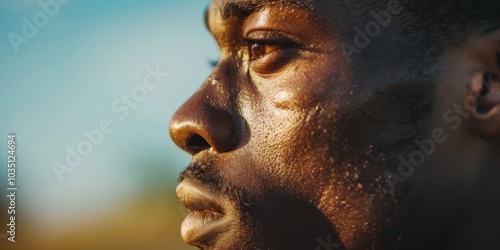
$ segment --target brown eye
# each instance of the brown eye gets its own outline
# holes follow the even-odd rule
[[[253,60],[258,59],[279,48],[279,46],[267,45],[258,43],[254,43],[250,45],[250,56],[251,60]]]

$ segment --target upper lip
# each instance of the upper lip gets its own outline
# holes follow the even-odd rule
[[[183,180],[177,187],[176,191],[179,200],[182,205],[187,209],[191,211],[206,211],[218,214],[223,215],[225,211],[221,205],[216,202],[217,196],[209,192],[207,188],[200,183],[195,181],[189,180]]]

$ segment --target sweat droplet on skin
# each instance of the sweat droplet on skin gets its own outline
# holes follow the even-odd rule
[[[212,85],[216,85],[218,82],[218,80],[213,78],[210,80],[211,84]]]
[[[300,106],[299,105],[297,101],[290,92],[286,91],[279,91],[273,96],[271,100],[273,104],[276,108],[285,109],[289,110],[296,109]]]

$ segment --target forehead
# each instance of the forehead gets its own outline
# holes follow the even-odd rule
[[[212,0],[210,6],[205,15],[205,23],[209,30],[212,31],[219,29],[225,25],[227,20],[244,20],[253,14],[261,11],[265,9],[274,9],[274,15],[280,16],[293,16],[293,13],[284,10],[297,9],[302,10],[302,13],[308,13],[312,16],[316,16],[318,20],[323,19],[320,23],[326,26],[329,26],[330,21],[335,15],[333,11],[335,3],[331,1],[323,0]]]
[[[223,18],[229,18],[233,16],[244,16],[248,15],[265,7],[274,6],[291,6],[299,8],[306,10],[313,10],[314,5],[316,1],[310,0],[213,0],[212,5],[215,9],[221,13]]]
[[[307,12],[323,22],[325,26],[334,27],[341,29],[355,25],[359,18],[369,17],[370,10],[386,7],[387,1],[377,1],[367,0],[363,1],[355,0],[212,0],[209,8],[206,14],[206,24],[211,27],[210,20],[216,17],[222,21],[235,17],[243,19],[265,8],[271,8],[276,9],[289,7],[299,9]],[[217,23],[218,26],[223,23]]]
[[[385,6],[391,2],[400,2],[396,0],[377,1],[371,0],[211,0],[211,6],[218,9],[220,11],[226,16],[232,13],[238,13],[239,10],[243,10],[242,14],[265,7],[272,6],[289,6],[299,8],[305,10],[319,12],[325,8],[335,7],[329,10],[339,10],[339,11],[347,9],[352,10],[359,13],[364,10]]]

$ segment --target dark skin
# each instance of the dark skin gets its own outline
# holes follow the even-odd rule
[[[441,249],[453,243],[462,228],[486,206],[491,207],[491,196],[500,186],[500,69],[499,65],[500,31],[493,22],[470,27],[466,42],[440,51],[438,57],[424,53],[423,47],[413,45],[427,43],[427,39],[415,40],[426,27],[408,24],[412,17],[410,11],[403,11],[364,49],[347,57],[339,44],[352,43],[354,27],[364,25],[371,10],[388,8],[385,2],[309,1],[305,4],[283,1],[259,1],[213,0],[208,11],[207,25],[220,47],[221,58],[206,82],[177,112],[171,122],[170,133],[175,143],[193,156],[192,164],[182,174],[177,193],[182,203],[194,213],[182,225],[182,234],[185,242],[203,249],[323,249],[318,240],[331,241],[333,249]],[[434,150],[414,166],[407,167],[402,161],[419,160],[414,152],[421,149],[414,141],[424,142],[428,139],[434,140]]]

